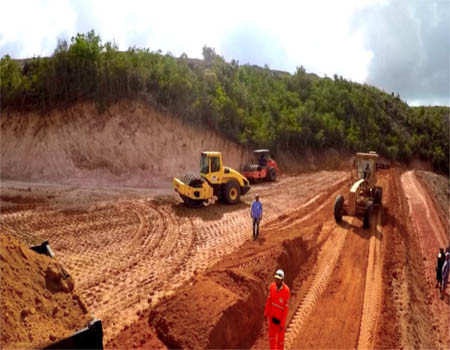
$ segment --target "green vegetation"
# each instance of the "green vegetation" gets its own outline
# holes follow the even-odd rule
[[[393,94],[387,94],[371,86],[354,83],[341,77],[321,78],[307,73],[301,66],[294,74],[272,71],[267,67],[243,66],[234,61],[228,63],[211,48],[203,47],[204,60],[189,59],[184,53],[180,58],[131,47],[127,52],[120,52],[114,43],[103,44],[99,36],[92,31],[72,38],[70,43],[60,41],[52,57],[28,59],[22,62],[3,57],[0,64],[1,106],[3,111],[38,109],[42,111],[64,107],[80,101],[94,101],[101,112],[118,99],[139,98],[158,108],[197,125],[207,125],[240,144],[283,150],[301,151],[307,148],[314,149],[336,148],[353,152],[374,150],[391,160],[407,161],[414,157],[430,161],[437,170],[449,171],[449,107],[410,107]]]

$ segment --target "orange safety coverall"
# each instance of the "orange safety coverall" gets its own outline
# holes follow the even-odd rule
[[[283,283],[279,291],[274,281],[269,288],[269,295],[267,299],[264,315],[268,320],[269,324],[269,337],[270,349],[284,349],[284,342],[286,319],[288,312],[288,302],[290,295],[290,291],[287,285]]]

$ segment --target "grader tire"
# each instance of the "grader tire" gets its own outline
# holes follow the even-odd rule
[[[382,200],[382,188],[378,187],[377,189],[376,187],[375,194],[374,203],[377,204],[381,204]]]
[[[335,221],[338,223],[342,221],[343,211],[344,202],[344,198],[343,195],[338,195],[336,198],[334,206],[334,213]]]
[[[370,226],[370,222],[372,214],[373,208],[373,204],[371,203],[369,203],[366,208],[364,213],[363,222],[363,227],[365,228],[369,228]]]
[[[224,198],[226,203],[231,204],[235,204],[239,202],[240,198],[240,187],[238,183],[234,180],[230,181],[224,185],[223,196]]]

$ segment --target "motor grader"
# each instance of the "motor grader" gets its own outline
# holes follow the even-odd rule
[[[378,154],[372,151],[368,153],[357,153],[354,162],[354,167],[351,172],[352,184],[349,193],[348,201],[345,203],[344,196],[340,194],[336,198],[334,206],[334,215],[336,222],[340,222],[343,215],[354,216],[363,216],[363,227],[366,228],[370,227],[370,222],[374,206],[381,205],[382,199],[382,187],[376,186],[377,182],[376,177]]]
[[[175,191],[180,195],[186,205],[193,208],[198,208],[213,203],[216,199],[220,199],[229,204],[237,204],[240,200],[240,196],[246,194],[250,189],[250,185],[246,177],[230,167],[223,166],[222,157],[221,152],[202,152],[200,160],[200,177],[190,173],[186,173],[181,179],[174,178],[173,183]]]

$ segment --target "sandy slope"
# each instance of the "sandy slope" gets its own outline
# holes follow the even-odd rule
[[[198,172],[200,152],[206,150],[215,150],[223,152],[224,164],[238,169],[246,159],[247,154],[246,150],[218,136],[213,132],[193,128],[172,117],[156,112],[137,102],[123,102],[113,106],[104,115],[98,115],[94,105],[88,104],[77,105],[62,111],[55,111],[45,115],[33,113],[17,115],[2,115],[0,144],[1,154],[0,174],[2,179],[6,179],[88,185],[100,185],[119,184],[125,186],[142,186],[159,187],[170,178],[187,170]]]

